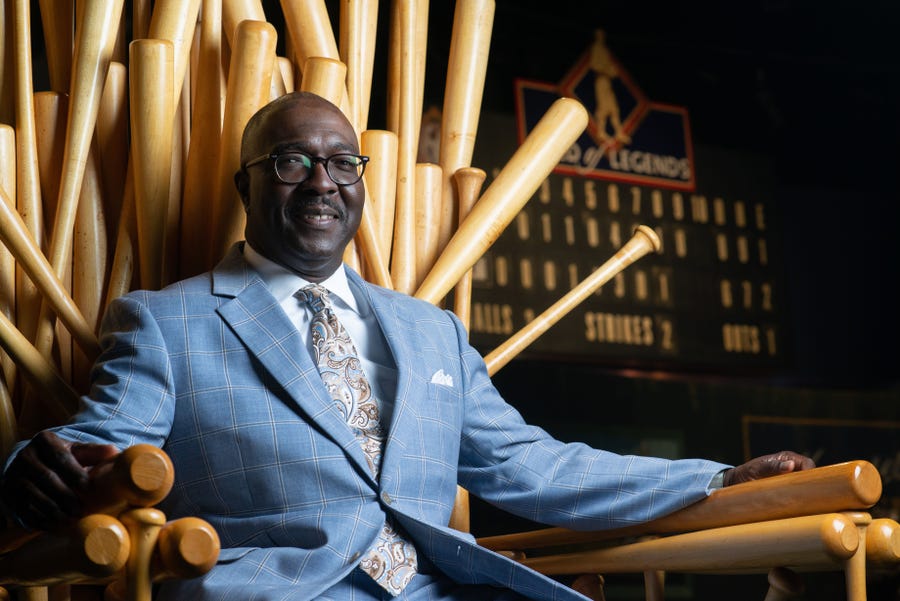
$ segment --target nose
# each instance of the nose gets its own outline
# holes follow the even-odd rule
[[[328,174],[325,165],[324,161],[315,161],[311,167],[309,176],[303,184],[307,188],[312,189],[320,193],[332,193],[337,191],[337,186]]]

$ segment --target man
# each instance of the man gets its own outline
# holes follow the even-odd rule
[[[0,491],[6,504],[27,525],[50,526],[78,513],[77,493],[93,464],[118,449],[141,442],[162,446],[173,460],[177,482],[162,508],[170,518],[193,514],[209,520],[224,544],[218,565],[203,578],[168,584],[159,591],[162,599],[226,600],[375,599],[584,599],[570,589],[476,545],[471,537],[447,528],[458,482],[480,497],[534,521],[582,529],[608,528],[653,519],[706,497],[717,476],[725,484],[813,466],[809,459],[790,453],[767,456],[735,468],[707,461],[624,457],[558,441],[524,422],[491,385],[483,362],[454,316],[429,304],[369,284],[341,264],[343,251],[359,226],[364,199],[360,178],[365,167],[351,126],[338,108],[315,96],[299,93],[282,97],[262,109],[249,122],[242,142],[242,168],[234,177],[247,213],[246,243],[236,245],[213,271],[156,292],[136,291],[110,304],[90,396],[72,423],[36,437],[9,463]],[[349,389],[327,369],[339,361],[360,387]],[[332,309],[338,321],[318,322],[322,306]],[[350,333],[337,351],[330,344],[343,327]],[[320,298],[312,283],[328,289],[326,300]],[[379,548],[394,557],[378,559]],[[371,413],[353,411],[374,404]]]

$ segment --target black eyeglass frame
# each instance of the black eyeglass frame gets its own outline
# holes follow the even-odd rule
[[[313,156],[303,152],[297,151],[288,151],[279,153],[268,153],[255,158],[248,161],[242,165],[242,169],[246,171],[250,167],[264,162],[270,159],[273,160],[273,169],[277,178],[283,183],[288,184],[299,184],[309,179],[315,166],[321,163],[324,167],[327,175],[336,185],[343,186],[353,185],[357,183],[361,180],[370,157],[365,155],[359,155],[351,153],[338,153],[325,157],[321,157]],[[296,181],[288,181],[283,178],[277,167],[277,162],[278,158],[289,155],[298,155],[308,158],[311,164],[308,168],[309,172],[306,178]],[[341,157],[353,157],[362,161],[359,170],[359,174],[356,180],[345,183],[339,182],[335,179],[330,170],[331,160]]]

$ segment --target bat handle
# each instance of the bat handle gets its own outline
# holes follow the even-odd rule
[[[150,569],[152,556],[158,539],[159,533],[165,522],[165,515],[157,509],[143,507],[126,511],[121,517],[122,524],[126,527],[131,538],[131,550],[126,566],[126,579],[128,588],[130,592],[129,601],[151,601],[152,591],[151,569]]]

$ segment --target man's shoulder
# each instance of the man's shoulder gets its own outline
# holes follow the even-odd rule
[[[364,280],[356,274],[348,270],[348,277],[358,285],[365,288],[371,296],[373,302],[393,306],[415,314],[427,315],[435,318],[441,315],[446,315],[445,311],[431,303],[407,294],[380,286]]]
[[[175,281],[158,290],[136,289],[126,294],[121,298],[133,300],[143,303],[158,303],[181,302],[187,297],[197,302],[206,299],[213,299],[219,296],[229,297],[234,296],[258,277],[241,256],[240,249],[235,246],[214,269]]]

